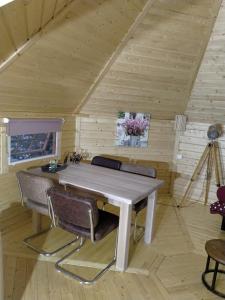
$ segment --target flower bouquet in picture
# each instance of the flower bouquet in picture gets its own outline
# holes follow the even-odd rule
[[[121,112],[118,114],[117,125],[117,138],[116,143],[118,146],[139,147],[147,147],[148,143],[148,132],[150,119],[150,115],[149,114],[141,113],[131,113]]]

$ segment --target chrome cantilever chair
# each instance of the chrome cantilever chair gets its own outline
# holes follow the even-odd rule
[[[115,254],[111,262],[95,276],[91,279],[86,279],[63,267],[62,264],[69,256],[80,250],[84,243],[86,238],[90,239],[94,243],[102,239],[118,227],[119,217],[111,213],[103,211],[97,208],[96,200],[87,196],[86,197],[79,195],[77,189],[73,190],[63,191],[53,186],[48,192],[50,199],[51,214],[53,219],[54,224],[69,232],[76,234],[80,237],[80,244],[74,249],[57,261],[55,265],[57,270],[69,276],[83,284],[93,284],[98,279],[115,263],[116,257],[116,244],[115,250]]]
[[[94,165],[101,166],[107,168],[118,170],[120,170],[121,165],[121,161],[113,159],[108,158],[101,156],[96,156],[92,158],[91,164]]]
[[[21,198],[22,204],[41,214],[49,216],[48,200],[47,191],[50,188],[54,186],[54,182],[49,178],[32,174],[28,172],[24,171],[20,171],[16,173],[16,174],[21,194]],[[50,228],[44,230],[38,233],[32,235],[24,239],[24,244],[36,252],[42,255],[46,256],[50,256],[63,249],[77,240],[77,237],[71,241],[51,251],[48,251],[35,246],[31,243],[35,238],[48,232],[53,226],[51,223]]]
[[[156,178],[156,169],[152,167],[147,167],[140,165],[124,163],[122,163],[121,166],[120,170],[124,172],[127,172],[136,174],[153,178]],[[141,210],[143,210],[146,206],[147,208],[148,198],[146,197],[137,203],[133,205],[133,210],[135,213],[134,229],[134,233],[133,238],[135,242],[138,242],[142,237],[144,233],[145,227],[143,226],[137,225],[138,216]],[[137,234],[137,229],[141,229],[142,231],[140,235],[138,237]]]

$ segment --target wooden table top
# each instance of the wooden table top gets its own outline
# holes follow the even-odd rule
[[[68,166],[65,170],[58,172],[59,176],[59,182],[62,184],[70,184],[75,186],[93,191],[101,194],[107,198],[120,202],[124,202],[130,204],[135,204],[140,200],[146,197],[151,193],[156,190],[163,185],[163,181],[139,175],[116,170],[106,168],[84,163],[80,163],[78,164],[72,164]]]

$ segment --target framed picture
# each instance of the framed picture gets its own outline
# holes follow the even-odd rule
[[[117,120],[116,125],[116,145],[118,146],[131,147],[147,147],[148,145],[148,132],[150,124],[150,114],[145,113],[125,112],[118,112]]]

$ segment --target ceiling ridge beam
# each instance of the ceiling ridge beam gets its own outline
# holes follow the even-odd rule
[[[156,0],[148,0],[144,6],[142,10],[138,15],[134,22],[133,23],[130,27],[128,31],[123,38],[104,66],[87,92],[79,104],[74,111],[73,114],[79,114],[84,105],[87,103],[90,97],[93,93],[103,78],[117,58],[120,54],[127,43],[134,33],[137,27],[141,22],[149,11],[150,8],[155,1]]]

